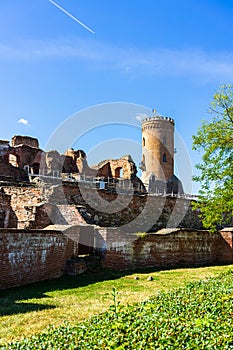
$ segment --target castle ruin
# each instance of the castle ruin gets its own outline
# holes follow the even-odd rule
[[[72,257],[77,257],[84,254],[101,256],[104,266],[115,268],[132,268],[146,266],[199,265],[224,261],[233,262],[231,231],[212,237],[206,230],[199,234],[197,230],[203,228],[197,213],[193,211],[191,206],[192,196],[184,194],[181,181],[174,175],[174,120],[159,116],[153,116],[142,121],[142,161],[140,165],[142,172],[141,180],[137,175],[137,168],[131,156],[127,155],[117,159],[107,159],[93,166],[88,165],[85,151],[69,149],[62,155],[57,150],[45,151],[40,148],[38,140],[27,136],[14,136],[11,141],[0,140],[0,248],[1,256],[0,263],[5,281],[0,281],[0,289],[62,275],[66,268],[66,262]],[[217,246],[223,247],[224,255],[218,252]]]

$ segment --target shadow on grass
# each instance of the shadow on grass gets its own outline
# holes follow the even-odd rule
[[[161,271],[175,270],[181,267],[165,268],[157,268],[148,268],[124,271],[116,271],[105,269],[101,269],[94,272],[88,272],[77,277],[65,276],[56,279],[48,280],[6,290],[0,292],[0,316],[10,315],[48,309],[53,309],[57,307],[56,305],[31,303],[27,303],[27,300],[36,299],[49,298],[47,293],[55,291],[60,291],[84,287],[95,283],[110,280],[115,280],[128,275],[140,273],[149,273]],[[192,266],[183,266],[183,268],[189,268]],[[194,266],[192,268],[197,268],[202,266]],[[225,264],[214,264],[220,266]]]
[[[139,272],[144,273],[159,271],[159,269],[152,268],[154,269],[148,269],[128,271],[113,271],[105,269],[93,272],[88,272],[77,277],[65,276],[55,279],[35,283],[19,287],[12,288],[7,290],[0,291],[0,316],[3,316],[29,312],[34,311],[39,311],[47,309],[53,309],[58,306],[55,305],[31,303],[26,300],[35,299],[49,298],[47,293],[55,291],[59,291],[78,288],[88,286],[88,285],[109,280],[114,280],[130,274]]]

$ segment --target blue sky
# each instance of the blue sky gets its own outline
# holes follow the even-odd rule
[[[60,0],[56,2],[94,31],[94,35],[62,12],[47,0],[12,0],[0,4],[0,91],[1,101],[0,105],[1,125],[0,139],[9,139],[16,134],[30,135],[39,138],[41,147],[45,147],[53,132],[71,115],[92,106],[112,102],[125,102],[157,109],[160,114],[174,118],[176,123],[176,130],[184,141],[193,164],[199,161],[200,156],[191,150],[192,136],[200,125],[202,119],[208,119],[207,109],[214,93],[220,84],[233,81],[233,33],[232,29],[233,13],[233,1],[215,0],[100,0]],[[106,136],[128,138],[140,143],[140,132],[130,133],[116,127],[102,135],[100,130],[79,140],[77,147],[89,151],[96,144],[107,140]]]

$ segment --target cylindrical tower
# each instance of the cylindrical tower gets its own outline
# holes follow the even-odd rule
[[[155,116],[143,119],[142,124],[142,159],[141,168],[145,176],[153,173],[158,180],[162,180],[167,181],[173,176],[174,172],[174,120],[170,118],[155,115]]]

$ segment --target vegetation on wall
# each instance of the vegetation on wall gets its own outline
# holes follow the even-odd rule
[[[193,149],[203,151],[202,162],[195,167],[200,171],[199,175],[195,176],[194,180],[201,183],[201,189],[199,193],[199,201],[194,206],[200,210],[204,227],[214,230],[215,228],[232,224],[233,208],[233,85],[222,85],[214,96],[209,111],[212,117],[210,121],[203,121],[202,126],[198,129],[197,135],[193,136]]]

